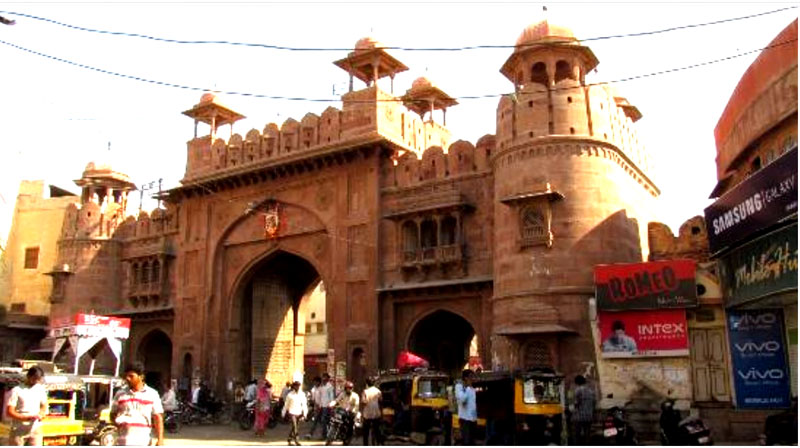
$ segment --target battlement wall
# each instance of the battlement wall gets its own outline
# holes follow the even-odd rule
[[[299,152],[321,150],[327,147],[339,146],[371,134],[378,134],[419,153],[431,146],[449,147],[451,135],[446,128],[432,121],[422,121],[417,115],[405,108],[397,98],[375,87],[364,89],[342,95],[342,110],[330,106],[319,115],[308,113],[299,121],[290,117],[280,125],[273,123],[267,124],[262,131],[251,129],[244,137],[235,133],[228,141],[210,136],[197,137],[187,143],[187,165],[184,181],[222,173],[245,166],[258,164],[287,157],[294,157]]]

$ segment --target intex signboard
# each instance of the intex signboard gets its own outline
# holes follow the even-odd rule
[[[726,306],[736,306],[772,294],[788,290],[796,290],[798,285],[797,268],[798,262],[797,223],[775,231],[761,237],[726,254],[720,258],[719,268],[726,299]]]
[[[705,209],[705,218],[707,223],[710,252],[715,253],[732,246],[748,236],[772,225],[797,212],[797,170],[798,166],[797,146],[772,163],[757,172],[739,184]]]
[[[595,266],[594,272],[598,310],[624,310],[693,307],[697,305],[697,298],[695,277],[696,265],[693,260],[671,260],[644,263],[603,265]]]
[[[687,325],[685,310],[676,310],[667,310],[618,312],[598,312],[601,341],[601,353],[603,358],[621,358],[659,356],[685,356],[689,354],[688,343]]]
[[[782,408],[790,406],[790,376],[787,368],[783,337],[782,312],[779,308],[772,310],[744,311],[728,311],[728,326],[733,364],[737,406],[741,408]]]

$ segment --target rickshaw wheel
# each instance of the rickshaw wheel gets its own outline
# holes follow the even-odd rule
[[[116,445],[117,434],[115,430],[109,430],[102,433],[99,438],[99,445],[104,446],[112,446]]]

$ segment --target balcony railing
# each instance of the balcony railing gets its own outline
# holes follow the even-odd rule
[[[404,250],[402,254],[402,265],[406,268],[413,268],[425,265],[457,263],[463,260],[464,254],[462,245],[455,244],[451,245],[430,247],[415,250],[411,249]]]

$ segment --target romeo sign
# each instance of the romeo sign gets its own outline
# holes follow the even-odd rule
[[[732,246],[749,235],[766,228],[797,212],[797,174],[798,170],[797,147],[796,147],[742,182],[705,209],[705,218],[708,225],[708,234],[710,250],[715,253]]]
[[[744,311],[728,311],[728,321],[737,405],[742,408],[781,408],[790,406],[790,377],[787,367],[782,325],[783,315],[780,309],[772,310]]]
[[[696,266],[693,260],[671,260],[645,263],[605,265],[595,266],[594,274],[598,309],[607,310],[624,310],[692,307],[697,305],[695,274]]]
[[[684,310],[655,310],[657,311],[598,312],[601,337],[601,352],[603,358],[611,358],[661,356],[685,356],[689,354],[688,344],[687,323]]]

